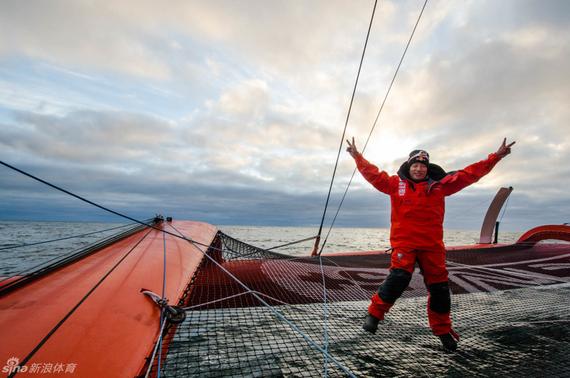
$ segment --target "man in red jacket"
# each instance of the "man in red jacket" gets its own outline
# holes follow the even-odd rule
[[[391,197],[391,221],[390,240],[392,248],[390,273],[373,296],[363,328],[368,332],[375,333],[379,323],[409,284],[417,261],[428,291],[428,318],[433,334],[439,337],[445,349],[452,351],[456,350],[459,337],[452,329],[450,315],[450,293],[445,259],[446,253],[443,241],[443,226],[445,207],[445,198],[476,182],[491,171],[497,162],[510,153],[513,142],[507,145],[506,138],[496,152],[489,154],[488,158],[458,171],[447,173],[440,167],[430,162],[428,152],[421,150],[415,150],[410,153],[407,161],[402,164],[397,175],[391,176],[367,161],[357,149],[353,138],[348,144],[347,150],[355,160],[360,172],[375,188]]]

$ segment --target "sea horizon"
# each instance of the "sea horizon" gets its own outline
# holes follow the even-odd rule
[[[119,232],[123,228],[133,224],[133,222],[124,223],[88,221],[31,221],[27,220],[17,221],[0,221],[0,275],[11,275],[45,260],[62,256],[72,251],[83,248],[103,238]],[[231,225],[216,225],[220,231],[244,242],[265,249],[313,237],[318,233],[318,226],[273,226]],[[343,227],[334,227],[327,240],[324,253],[332,253],[352,251],[389,250],[389,228],[369,227]],[[468,245],[478,243],[480,230],[461,230],[445,229],[444,240],[447,246]],[[279,252],[296,256],[309,255],[314,245],[314,239],[276,249]],[[521,233],[505,232],[499,235],[499,243],[510,243],[516,241]],[[39,245],[21,246],[61,238],[66,239]],[[322,232],[321,247],[325,240],[329,229],[325,227]],[[78,235],[84,235],[76,238],[70,238]]]

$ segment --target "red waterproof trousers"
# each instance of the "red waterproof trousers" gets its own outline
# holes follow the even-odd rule
[[[403,248],[399,248],[392,251],[391,260],[390,275],[380,288],[378,292],[374,294],[368,312],[377,318],[383,320],[385,315],[408,285],[415,268],[417,261],[429,292],[427,313],[430,327],[435,335],[441,335],[451,332],[450,306],[450,299],[448,283],[448,275],[445,260],[445,249],[435,250],[418,250]],[[394,283],[390,287],[390,282]]]

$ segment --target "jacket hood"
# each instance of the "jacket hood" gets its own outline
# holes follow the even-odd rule
[[[442,168],[438,165],[429,162],[427,177],[427,181],[439,181],[449,174]],[[410,165],[406,160],[400,167],[397,173],[400,178],[410,180],[413,184],[414,180],[409,176],[409,171]]]

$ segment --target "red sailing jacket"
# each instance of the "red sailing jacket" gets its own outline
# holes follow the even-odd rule
[[[489,173],[500,159],[496,154],[492,152],[487,159],[473,164],[463,169],[449,174],[438,181],[431,180],[415,183],[402,175],[389,176],[385,171],[381,171],[374,165],[370,163],[360,155],[355,158],[357,166],[364,178],[380,191],[391,196],[391,222],[390,241],[393,248],[400,247],[431,250],[444,248],[443,239],[443,225],[445,209],[445,197],[451,195],[476,182],[485,175]]]

